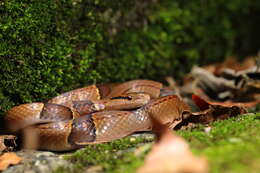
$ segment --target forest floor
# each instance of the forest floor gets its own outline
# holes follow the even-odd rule
[[[260,121],[260,113],[252,113],[221,121],[217,121],[208,126],[199,125],[196,127],[176,132],[187,140],[193,152],[197,155],[205,156],[209,162],[210,173],[255,173],[260,172]],[[143,164],[144,157],[149,151],[153,142],[153,135],[138,135],[132,136],[109,143],[92,146],[87,146],[86,148],[79,150],[72,154],[68,154],[64,157],[75,165],[70,169],[62,166],[53,171],[56,173],[67,172],[86,172],[87,169],[91,172],[118,172],[131,173]]]
[[[24,172],[31,173],[36,172],[41,173],[45,172],[62,173],[96,173],[100,172],[117,173],[131,173],[136,171],[139,167],[143,165],[145,157],[149,153],[154,142],[154,135],[150,133],[141,133],[107,143],[87,146],[76,151],[63,153],[54,153],[46,151],[20,151],[16,154],[24,158],[22,163],[8,168],[2,173],[20,173]],[[186,139],[194,154],[199,156],[203,156],[208,160],[210,173],[256,173],[260,172],[260,113],[251,113],[242,115],[224,120],[216,121],[209,125],[198,125],[187,129],[175,131],[176,133]]]
[[[195,121],[172,133],[170,138],[181,143],[177,148],[182,146],[188,144],[190,148],[193,154],[199,158],[203,157],[208,161],[204,173],[208,169],[210,173],[260,173],[260,114],[259,109],[260,85],[260,78],[259,65],[252,59],[246,59],[242,66],[232,59],[221,64],[214,65],[201,68],[195,67],[189,75],[183,80],[184,86],[177,85],[173,78],[168,78],[168,88],[174,89],[175,94],[181,95],[187,103],[191,103],[191,95],[194,102],[200,109],[200,112],[193,114],[201,117],[196,125]],[[131,173],[145,165],[150,153],[154,153],[153,149],[159,146],[161,139],[155,142],[157,138],[151,133],[137,133],[133,135],[107,143],[93,145],[89,145],[84,148],[75,151],[65,152],[56,152],[29,150],[22,150],[15,152],[21,159],[20,163],[4,170],[3,173],[43,173],[47,172],[60,173],[96,173],[100,172],[117,173]],[[186,151],[176,159],[175,152],[171,155],[166,152],[176,146],[168,145],[164,150],[160,150],[164,158],[168,159],[173,162],[173,168],[176,161],[193,158],[192,154],[188,154],[190,150]],[[250,109],[249,113],[238,112],[233,107],[244,109],[245,106]],[[192,93],[201,94],[204,100]],[[0,170],[1,165],[4,161],[0,156]],[[155,164],[160,164],[159,160],[155,160]],[[148,167],[153,168],[154,165],[150,163]],[[211,120],[205,125],[203,121]],[[184,167],[191,166],[186,162]],[[159,138],[158,132],[154,131]],[[173,144],[167,141],[166,141],[167,144]],[[223,117],[228,119],[221,120]]]

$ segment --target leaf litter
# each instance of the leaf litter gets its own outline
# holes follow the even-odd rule
[[[187,75],[183,82],[184,86],[179,86],[172,77],[167,77],[165,81],[168,81],[169,87],[174,90],[176,94],[181,96],[185,100],[197,111],[183,112],[183,121],[174,128],[179,129],[184,127],[191,126],[198,123],[203,124],[209,124],[214,121],[228,118],[247,113],[247,109],[255,107],[260,103],[260,70],[259,66],[260,58],[260,52],[255,61],[253,58],[246,58],[243,63],[239,64],[235,58],[231,58],[220,64],[212,65],[205,67],[194,67],[189,75]],[[154,122],[153,131],[157,137],[158,141],[154,144],[150,153],[146,156],[144,165],[137,170],[137,173],[187,173],[208,172],[209,168],[205,158],[194,156],[190,150],[186,141],[180,137],[174,134],[171,130],[157,122]],[[209,133],[212,127],[208,125],[205,129],[205,133]]]
[[[196,111],[187,111],[183,113],[183,120],[174,128],[177,129],[188,127],[198,123],[205,124],[209,124],[214,121],[228,118],[247,113],[247,109],[255,107],[260,104],[260,71],[259,64],[260,54],[256,59],[252,58],[245,59],[241,65],[235,58],[231,58],[222,63],[203,67],[194,67],[191,71],[183,80],[180,86],[172,77],[168,77],[166,80],[169,84],[167,90],[180,96]],[[186,141],[182,138],[173,133],[171,129],[156,122],[153,122],[153,131],[157,138],[157,142],[153,145],[150,153],[146,156],[144,165],[137,170],[138,173],[161,172],[168,173],[179,173],[183,172],[188,173],[205,173],[209,171],[207,160],[203,157],[193,155]],[[6,169],[9,165],[19,163],[22,159],[14,154],[16,153],[5,153],[0,156],[0,170]],[[0,151],[12,151],[13,148],[5,145],[7,140],[16,140],[9,136],[0,136]],[[209,132],[212,127],[208,125],[205,129],[205,133]]]
[[[153,131],[157,138],[157,142],[153,146],[151,152],[146,156],[145,160],[144,165],[137,170],[137,173],[204,173],[208,172],[208,167],[207,160],[203,157],[198,157],[193,155],[186,141],[182,138],[173,133],[171,129],[168,128],[168,126],[163,125],[153,119]]]
[[[10,153],[4,153],[4,154],[0,156],[0,171],[2,171],[6,169],[6,167],[7,169],[9,165],[13,165],[17,164],[21,162],[22,158],[18,156],[14,153],[12,152],[8,152]]]
[[[2,152],[9,151],[13,151],[16,146],[17,146],[16,141],[17,137],[12,135],[0,135],[0,153]]]

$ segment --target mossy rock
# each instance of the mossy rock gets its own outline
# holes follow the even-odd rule
[[[74,0],[59,1],[45,0],[26,1],[10,0],[2,0],[0,4],[0,40],[0,54],[1,58],[0,65],[0,115],[11,107],[18,104],[36,101],[41,101],[77,87],[97,82],[117,82],[140,78],[162,80],[167,75],[172,75],[177,78],[181,77],[194,64],[202,62],[207,63],[220,60],[229,55],[234,55],[236,51],[250,53],[255,52],[259,45],[259,39],[254,38],[258,31],[259,15],[256,15],[260,8],[260,3],[236,0],[227,1],[201,1],[165,0],[161,1],[155,0],[151,1],[125,0],[118,1],[112,0],[103,1],[97,0],[90,1]]]

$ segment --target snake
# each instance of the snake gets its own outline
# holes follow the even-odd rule
[[[165,125],[171,128],[175,127],[182,120],[184,112],[190,110],[189,106],[178,96],[173,94],[163,87],[162,83],[150,80],[133,80],[118,84],[91,85],[64,93],[48,100],[44,102],[36,102],[23,104],[13,107],[6,113],[5,118],[9,131],[16,133],[29,127],[37,134],[38,145],[37,148],[43,150],[62,151],[71,150],[83,147],[90,144],[96,144],[108,142],[128,136],[136,132],[147,131],[151,131],[152,127],[152,118]]]

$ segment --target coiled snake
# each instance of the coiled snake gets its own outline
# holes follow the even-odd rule
[[[65,93],[51,99],[44,103],[40,102],[24,104],[11,108],[6,114],[5,118],[10,131],[16,132],[27,127],[33,127],[33,130],[37,133],[39,142],[39,149],[62,151],[78,148],[88,144],[94,144],[111,141],[116,139],[121,138],[138,131],[149,131],[152,127],[151,117],[155,119],[163,124],[167,124],[169,127],[173,127],[181,121],[183,112],[190,109],[177,95],[169,95],[165,96],[165,91],[161,83],[149,80],[135,80],[112,86],[114,85],[92,85]]]

